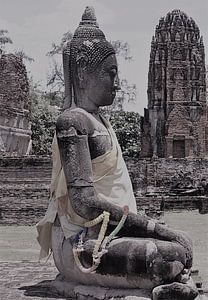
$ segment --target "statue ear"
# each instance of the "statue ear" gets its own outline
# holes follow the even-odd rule
[[[77,73],[80,85],[81,88],[85,88],[86,86],[87,79],[86,72],[87,74],[88,57],[85,52],[80,52],[77,56],[76,62],[77,64]]]

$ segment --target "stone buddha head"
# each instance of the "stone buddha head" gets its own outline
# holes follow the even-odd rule
[[[114,99],[118,88],[117,63],[115,55],[115,51],[111,44],[106,40],[105,36],[98,26],[93,8],[87,6],[80,23],[74,34],[73,38],[63,51],[63,59],[65,83],[65,95],[66,97],[64,107],[65,109],[70,107],[74,104],[91,112],[100,106],[111,105]]]

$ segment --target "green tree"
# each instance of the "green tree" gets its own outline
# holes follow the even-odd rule
[[[31,110],[31,119],[32,141],[32,154],[39,155],[51,155],[51,146],[54,134],[55,128],[55,124],[58,116],[60,112],[58,107],[49,105],[51,104],[45,93],[40,90],[39,89],[37,84],[34,84],[32,80],[30,80],[30,88]]]
[[[11,44],[13,43],[11,39],[8,35],[8,30],[0,29],[0,52],[1,54],[5,53],[5,45],[7,44]]]
[[[64,33],[59,44],[57,44],[53,42],[50,51],[49,51],[45,54],[51,58],[51,63],[50,70],[47,76],[47,86],[49,89],[48,96],[51,100],[51,105],[57,105],[61,107],[62,107],[64,99],[64,78],[63,73],[62,58],[62,54],[63,50],[66,46],[71,40],[73,36],[71,32],[69,31],[65,33]]]
[[[31,62],[29,63],[34,62],[34,59],[26,54],[23,50],[16,50],[14,53],[15,55],[24,61]]]
[[[6,49],[5,45],[8,44],[13,44],[13,42],[9,36],[8,35],[8,30],[1,29],[0,32],[0,54],[4,54],[6,53]],[[15,50],[14,53],[14,55],[20,58],[25,61],[30,62],[34,62],[34,59],[29,56],[22,50]]]
[[[50,104],[53,105],[57,105],[60,107],[64,106],[63,105],[64,97],[64,81],[62,68],[62,64],[57,62],[53,57],[52,60],[52,66],[50,72],[47,77],[47,86],[49,89],[49,91],[47,93],[50,100]]]
[[[136,158],[138,159],[141,146],[140,145],[140,116],[138,113],[132,112],[118,111],[116,112],[112,112],[111,114],[110,121],[116,133],[117,138],[119,143],[121,147],[122,153],[126,156]]]
[[[134,84],[129,84],[128,80],[124,78],[123,77],[121,73],[119,71],[120,85],[121,89],[117,93],[115,100],[112,106],[110,107],[105,108],[110,111],[122,111],[125,102],[134,102],[136,98],[136,85]],[[118,60],[123,59],[128,62],[132,62],[133,58],[131,55],[130,47],[128,43],[128,42],[118,40],[114,41],[110,41],[113,46],[115,50]]]

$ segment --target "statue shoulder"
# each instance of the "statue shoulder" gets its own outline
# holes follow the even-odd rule
[[[77,108],[73,108],[75,109],[67,109],[59,116],[57,120],[56,127],[57,132],[65,131],[71,129],[71,128],[75,129],[78,134],[85,135],[89,135],[93,134],[95,128],[94,127],[92,119],[90,118],[90,114],[83,110],[84,109]]]

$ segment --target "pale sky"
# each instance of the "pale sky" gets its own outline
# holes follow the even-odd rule
[[[50,50],[52,42],[59,42],[63,34],[69,30],[74,31],[78,25],[85,7],[89,5],[94,6],[98,22],[105,35],[108,40],[120,40],[127,41],[131,48],[131,53],[133,57],[133,62],[129,63],[120,63],[120,70],[122,74],[129,82],[137,84],[137,100],[135,105],[130,105],[128,108],[143,114],[143,108],[147,106],[147,94],[146,96],[148,68],[151,38],[154,33],[155,27],[158,23],[160,18],[174,9],[179,9],[185,12],[188,16],[193,18],[199,27],[201,34],[204,38],[204,42],[207,58],[208,56],[208,0],[101,0],[33,0],[0,0],[0,29],[7,29],[13,41],[15,49],[23,49],[27,54],[35,59],[35,62],[29,65],[28,68],[35,79],[45,84],[46,80],[46,75],[49,68],[49,63],[45,53]]]

